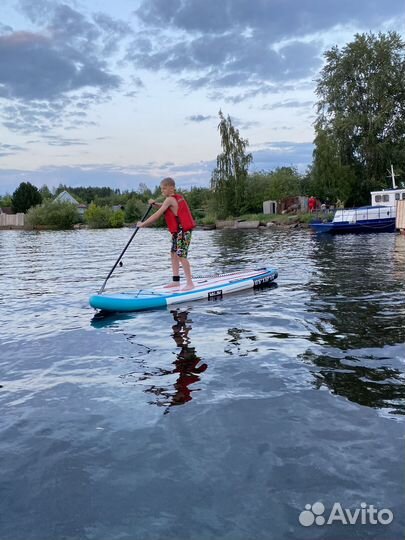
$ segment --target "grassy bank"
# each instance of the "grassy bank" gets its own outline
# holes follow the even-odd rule
[[[258,221],[263,224],[272,223],[283,225],[289,225],[297,223],[308,225],[313,219],[317,217],[315,214],[307,213],[300,213],[296,214],[246,214],[236,218],[228,218],[237,221],[245,220],[243,221]]]

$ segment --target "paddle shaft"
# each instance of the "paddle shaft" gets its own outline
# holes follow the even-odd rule
[[[139,229],[139,227],[136,227],[132,235],[122,251],[120,255],[111,270],[108,275],[104,281],[102,286],[98,292],[98,294],[102,294],[105,288],[107,282],[110,277],[119,263],[123,256]],[[142,222],[146,219],[148,215],[152,208],[152,205],[149,205],[149,206],[143,217],[141,219]]]

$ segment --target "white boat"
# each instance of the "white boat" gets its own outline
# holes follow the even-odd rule
[[[405,188],[397,188],[393,169],[391,165],[391,175],[393,187],[390,189],[385,189],[371,192],[371,206],[367,206],[348,209],[337,209],[331,222],[323,221],[319,219],[313,221],[310,225],[317,232],[325,232],[333,234],[371,232],[395,232],[396,228],[396,213],[398,201],[405,201]]]

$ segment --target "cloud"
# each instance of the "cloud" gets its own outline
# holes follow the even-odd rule
[[[285,0],[281,3],[259,0],[203,0],[143,0],[135,13],[148,26],[172,28],[192,33],[217,34],[226,33],[231,27],[239,34],[248,34],[258,30],[265,30],[275,42],[290,38],[299,34],[303,35],[322,31],[336,25],[354,24],[372,26],[380,24],[387,19],[387,5],[376,0],[330,0],[326,3],[322,0],[307,0],[301,3],[294,0]],[[403,0],[390,0],[390,16],[403,16]]]
[[[222,35],[184,38],[178,41],[169,40],[164,49],[160,46],[162,39],[154,41],[150,40],[146,51],[141,49],[138,40],[134,40],[128,51],[127,59],[140,68],[155,71],[163,70],[172,74],[181,75],[180,79],[182,84],[191,89],[196,90],[203,87],[214,89],[231,89],[261,86],[263,92],[273,90],[273,86],[307,77],[321,66],[318,42],[305,43],[297,40],[276,50],[272,48],[267,34],[244,36],[234,33]],[[145,39],[142,35],[141,40],[143,44]]]
[[[72,96],[63,96],[50,102],[43,100],[33,100],[26,102],[22,100],[18,100],[10,101],[0,109],[0,116],[3,120],[3,125],[13,132],[24,134],[34,134],[43,136],[51,130],[58,128],[63,128],[66,130],[74,129],[95,124],[87,120],[87,113],[90,107],[96,104],[105,103],[112,98],[108,95],[103,95],[97,92],[85,92]]]
[[[309,107],[313,105],[313,101],[286,100],[282,101],[281,101],[270,104],[267,104],[263,106],[262,107],[263,110],[273,110],[281,108],[297,108],[295,109],[303,108],[307,109]]]
[[[272,170],[277,167],[288,166],[295,166],[302,174],[312,161],[312,154],[314,147],[313,143],[309,142],[298,143],[292,142],[281,141],[277,142],[264,143],[261,148],[252,152],[253,160],[252,170]]]
[[[201,123],[215,118],[217,118],[211,115],[207,115],[197,114],[198,115],[193,115],[186,117],[186,120],[190,122]]]
[[[22,14],[28,18],[35,29],[28,31],[15,31],[10,27],[0,26],[0,113],[4,120],[4,125],[13,131],[30,132],[43,132],[51,128],[63,125],[68,128],[72,118],[79,116],[77,109],[85,102],[82,124],[75,122],[75,126],[84,125],[84,120],[92,106],[107,101],[122,86],[123,80],[121,76],[114,72],[120,45],[132,32],[128,23],[98,12],[89,17],[65,4],[46,0],[21,0],[18,5]],[[138,77],[134,77],[132,82],[136,90],[141,87],[142,81]]]
[[[113,186],[122,190],[133,190],[140,183],[144,183],[152,189],[158,185],[163,176],[174,176],[179,187],[187,188],[194,187],[208,187],[210,182],[211,174],[217,163],[213,160],[209,160],[179,164],[172,162],[158,163],[154,162],[140,163],[127,167],[119,166],[112,164],[96,164],[64,166],[49,166],[29,171],[14,169],[0,169],[0,195],[9,192],[13,192],[18,186],[20,182],[28,180],[38,187],[46,184],[50,187],[56,187],[61,183],[72,186]],[[258,148],[252,149],[253,161],[251,168],[251,172],[264,170],[269,171],[282,166],[294,166],[301,172],[305,171],[312,159],[313,143],[298,143],[281,141],[264,143]],[[0,145],[0,154],[4,148]]]
[[[0,37],[0,96],[9,99],[37,100],[52,101],[69,92],[89,87],[99,88],[105,92],[118,87],[120,81],[119,77],[108,73],[104,62],[90,57],[84,52],[82,53],[66,45],[62,46],[46,36],[29,32],[16,32]]]
[[[16,145],[4,144],[0,142],[0,157],[12,155],[21,152],[25,151],[26,149],[18,145]]]
[[[259,0],[159,0],[142,0],[135,13],[144,26],[129,48],[127,58],[140,68],[155,71],[161,70],[180,78],[180,83],[192,90],[207,88],[216,92],[209,95],[214,99],[218,95],[235,103],[255,97],[260,94],[273,93],[279,87],[314,78],[322,63],[325,36],[334,28],[347,26],[361,28],[379,28],[386,19],[403,16],[403,0],[391,0],[389,14],[385,5],[375,0],[359,0],[352,2],[345,0],[308,0],[301,2],[285,0],[281,3]]]

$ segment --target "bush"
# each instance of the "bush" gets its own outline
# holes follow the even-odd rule
[[[43,227],[60,230],[72,228],[74,224],[78,223],[80,219],[77,208],[72,204],[47,200],[41,205],[29,209],[26,218],[28,225],[34,228],[39,227]]]
[[[212,213],[208,213],[201,219],[201,223],[204,225],[210,225],[215,224],[216,220],[217,222],[217,218],[216,214]]]
[[[124,226],[124,218],[125,216],[123,211],[114,212],[110,207],[106,206],[101,207],[96,205],[92,203],[89,207],[85,213],[84,217],[85,221],[90,228],[107,228],[112,227],[116,228]]]
[[[127,202],[125,206],[125,221],[128,223],[132,223],[137,221],[141,218],[145,211],[145,204],[141,201],[132,197]]]
[[[111,217],[110,220],[110,226],[114,228],[116,228],[123,227],[124,223],[125,217],[124,211],[120,210],[119,211],[113,212]]]
[[[85,221],[90,228],[108,228],[110,225],[110,219],[112,216],[112,209],[106,206],[100,207],[92,203],[85,212],[84,217]]]

